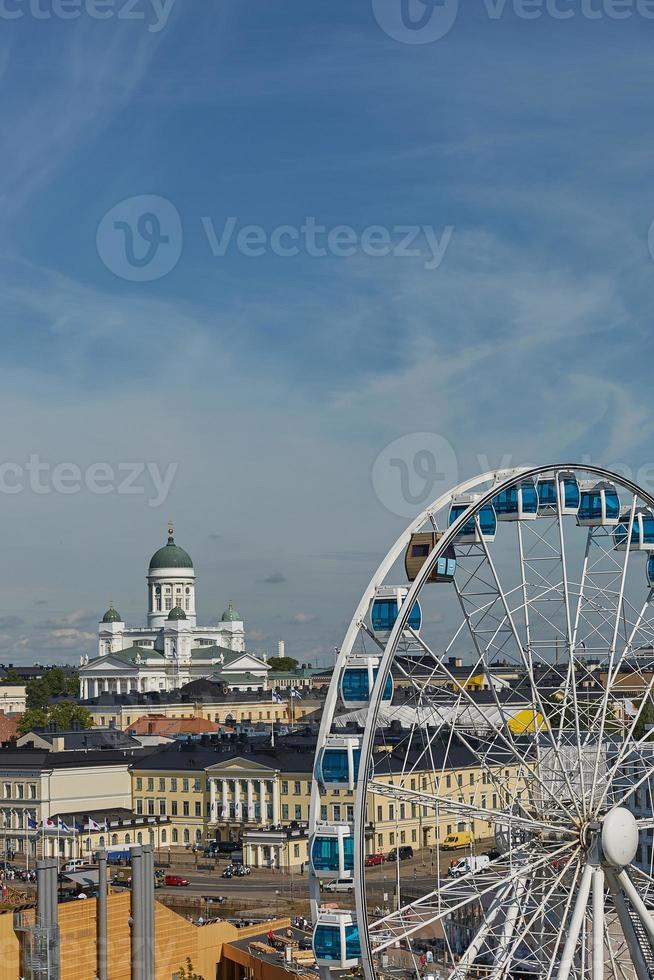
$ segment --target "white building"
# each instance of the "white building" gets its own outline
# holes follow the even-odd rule
[[[195,573],[192,560],[186,551],[174,544],[173,527],[169,526],[168,542],[154,554],[150,562],[147,576],[148,606],[146,627],[128,627],[112,604],[100,622],[98,655],[95,659],[82,658],[80,665],[80,697],[85,700],[106,693],[134,693],[175,690],[194,679],[208,677],[225,682],[233,689],[265,688],[268,666],[264,660],[246,652],[244,623],[230,602],[219,622],[206,626],[197,626],[195,590]]]

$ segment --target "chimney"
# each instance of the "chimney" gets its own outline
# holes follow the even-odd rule
[[[282,659],[285,655],[285,641],[280,639],[278,642],[278,657]]]

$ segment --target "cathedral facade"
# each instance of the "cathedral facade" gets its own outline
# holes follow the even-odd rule
[[[205,678],[224,682],[233,690],[260,690],[266,687],[268,668],[265,660],[246,652],[244,623],[230,602],[219,622],[206,626],[197,626],[195,591],[196,576],[191,556],[175,543],[173,528],[169,526],[167,543],[152,556],[147,573],[148,607],[146,627],[128,627],[112,604],[99,623],[98,640],[98,656],[92,659],[83,656],[80,665],[80,697],[85,700],[106,692],[122,694],[175,690],[194,679]]]

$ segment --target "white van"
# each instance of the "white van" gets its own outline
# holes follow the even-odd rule
[[[481,855],[479,856],[471,856],[458,859],[451,864],[448,870],[448,875],[452,877],[458,877],[470,873],[475,873],[489,866],[491,858],[487,855]]]
[[[70,873],[75,871],[81,868],[88,867],[88,862],[81,859],[74,859],[68,861],[63,865],[62,870],[63,873]]]
[[[343,878],[330,881],[325,884],[323,890],[325,892],[337,892],[354,893],[354,884],[351,878],[347,879]]]

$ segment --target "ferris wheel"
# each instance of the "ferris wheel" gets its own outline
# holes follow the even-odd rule
[[[321,722],[312,789],[310,836],[310,882],[314,922],[314,952],[323,977],[358,966],[369,979],[392,976],[549,980],[650,980],[654,975],[654,849],[653,844],[654,734],[649,725],[654,687],[654,498],[629,480],[597,467],[561,464],[486,473],[451,489],[417,517],[390,549],[358,604],[338,655]]]

